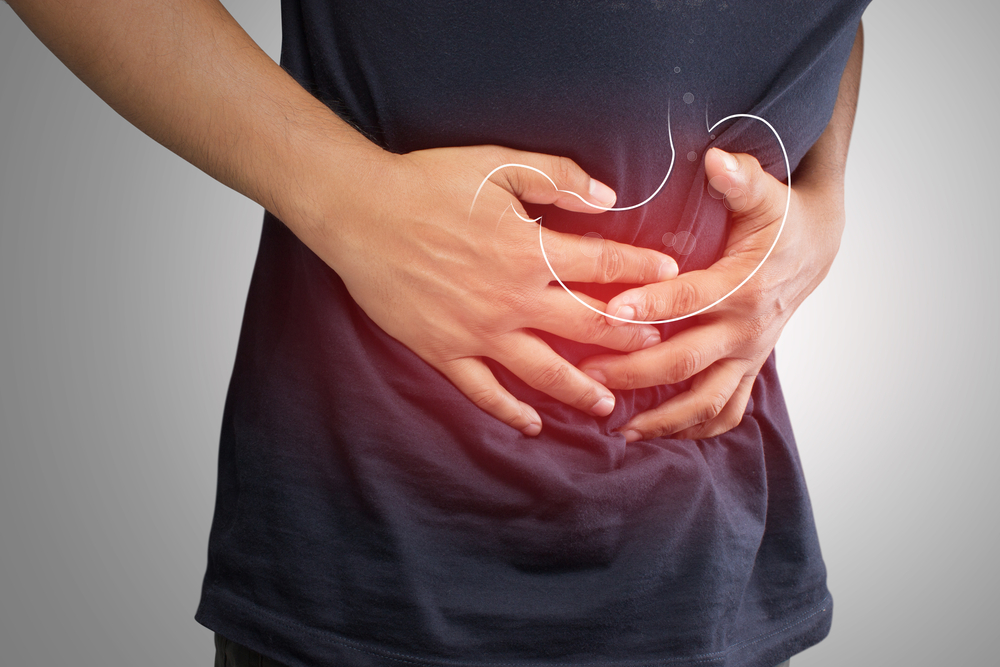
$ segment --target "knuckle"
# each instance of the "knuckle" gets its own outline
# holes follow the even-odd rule
[[[492,387],[481,387],[470,391],[468,395],[470,399],[479,407],[490,414],[497,415],[506,404],[505,397],[500,389]],[[513,416],[508,415],[502,420],[510,424],[513,420]]]
[[[498,172],[497,176],[501,177],[506,185],[506,190],[511,193],[517,194],[523,192],[524,188],[526,184],[523,170],[519,168],[507,167]]]
[[[623,327],[613,328],[608,325],[604,316],[596,313],[590,313],[587,317],[584,326],[583,335],[586,337],[584,342],[598,342],[603,341]]]
[[[629,350],[641,348],[645,342],[647,338],[651,335],[648,330],[639,325],[631,325],[624,327],[618,327],[614,330],[619,332],[625,338],[620,342]]]
[[[663,424],[659,423],[631,429],[641,434],[641,440],[647,440],[670,435],[670,429]]]
[[[722,434],[726,431],[716,423],[707,426],[705,425],[697,426],[690,429],[688,436],[689,439],[698,440],[712,438]]]
[[[664,261],[662,257],[657,254],[649,254],[643,256],[642,267],[642,274],[640,282],[644,283],[651,283],[661,281],[660,275],[661,267]]]
[[[779,198],[771,196],[773,188],[770,174],[765,172],[756,158],[748,156],[749,165],[747,184],[750,205],[764,211],[769,211],[780,207],[783,212],[784,204],[784,197]]]
[[[531,297],[524,290],[518,289],[511,285],[496,285],[494,292],[494,297],[500,311],[507,313],[523,312],[531,302]]]
[[[638,387],[639,383],[639,378],[635,368],[631,364],[627,364],[622,368],[621,368],[616,378],[618,380],[617,385],[623,389],[633,389]]]
[[[649,437],[672,437],[680,431],[684,429],[685,425],[677,416],[672,416],[665,418],[661,418],[650,424],[646,427],[645,432],[649,434]]]
[[[683,282],[679,282],[673,285],[668,297],[664,297],[664,302],[676,316],[680,316],[690,314],[697,310],[699,301],[697,291],[691,284]]]
[[[603,282],[616,282],[623,274],[625,262],[625,258],[621,249],[614,245],[606,244],[600,256],[600,274]]]
[[[629,245],[620,245],[621,255],[621,262],[623,269],[623,278],[632,283],[647,285],[660,282],[660,267],[663,260],[658,254],[648,250]]]
[[[564,185],[573,185],[577,181],[580,170],[574,161],[568,158],[559,156],[554,161],[553,168],[554,172],[553,176],[557,183]]]
[[[689,347],[684,347],[676,350],[672,365],[670,369],[670,383],[678,382],[691,377],[695,374],[700,367],[701,363],[702,355],[698,349]]]
[[[770,290],[763,280],[751,280],[740,289],[745,291],[743,299],[749,307],[759,310],[761,306],[767,304],[770,294]]]
[[[666,298],[657,292],[647,298],[648,307],[647,308],[647,312],[653,317],[660,317],[668,315],[668,303]]]
[[[720,415],[726,406],[729,397],[724,392],[713,392],[706,397],[706,402],[703,411],[703,417],[702,421],[707,421],[714,419]]]
[[[743,335],[747,342],[753,342],[761,339],[767,330],[766,318],[762,317],[755,317],[746,321],[743,328]]]
[[[658,256],[650,254],[644,250],[630,246],[626,246],[623,250],[622,263],[628,271],[629,281],[641,284],[656,283],[659,279],[659,273],[661,260]]]
[[[531,379],[530,385],[543,391],[551,390],[563,384],[569,376],[570,371],[568,363],[562,360],[558,360],[544,365],[533,373]]]
[[[721,418],[716,419],[707,424],[703,425],[699,437],[704,438],[712,438],[723,434],[731,430],[740,424],[742,418],[734,418],[728,415]]]
[[[582,335],[586,337],[578,342],[594,343],[621,350],[632,350],[641,348],[650,333],[640,325],[628,324],[618,327],[611,327],[603,314],[592,313],[588,315],[583,325]]]
[[[742,422],[742,413],[733,412],[735,413],[732,415],[728,415],[720,421],[722,432],[725,432],[731,430],[737,426]]]
[[[524,194],[530,189],[531,182],[530,175],[527,171],[518,167],[505,170],[510,172],[513,186],[515,193]]]
[[[589,411],[598,401],[600,397],[597,390],[594,388],[589,386],[578,394],[575,401],[570,404],[584,411]]]
[[[769,318],[762,316],[757,316],[733,324],[728,330],[728,337],[730,349],[734,356],[741,357],[756,350],[758,342],[764,339],[769,330]]]

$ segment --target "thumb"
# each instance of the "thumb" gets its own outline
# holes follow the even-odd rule
[[[747,154],[732,154],[714,147],[705,154],[705,169],[709,192],[712,197],[724,200],[725,207],[731,211],[734,222],[758,221],[762,224],[768,224],[783,216],[788,195],[788,187],[763,170],[756,158]]]
[[[599,213],[613,206],[617,197],[610,187],[591,177],[570,158],[512,150],[507,150],[502,154],[506,163],[494,169],[489,176],[490,180],[506,190],[523,202],[538,204],[553,204],[561,208],[577,212]]]

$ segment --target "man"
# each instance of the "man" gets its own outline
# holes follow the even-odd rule
[[[777,503],[775,492],[739,501],[740,471],[757,481],[801,480],[796,468],[763,467],[765,445],[795,463],[775,381],[757,382],[761,417],[746,414],[756,379],[790,313],[823,278],[835,254],[843,221],[842,178],[860,69],[860,31],[838,91],[832,119],[814,146],[801,127],[788,226],[766,265],[742,289],[689,328],[665,329],[608,319],[583,308],[556,285],[537,251],[538,229],[518,203],[555,206],[574,214],[594,213],[615,204],[615,192],[577,165],[550,154],[472,144],[517,144],[520,132],[548,121],[535,114],[527,124],[501,105],[492,135],[461,105],[445,143],[426,132],[427,116],[405,134],[386,136],[431,96],[417,93],[409,105],[393,97],[392,67],[322,53],[324,43],[350,38],[353,24],[386,41],[376,53],[340,40],[370,58],[409,52],[400,41],[421,32],[433,7],[401,8],[379,20],[377,3],[357,7],[355,24],[319,3],[287,3],[287,66],[320,96],[343,84],[336,102],[376,143],[337,116],[259,51],[219,4],[211,1],[62,3],[17,1],[10,4],[50,48],[117,111],[172,150],[270,211],[225,420],[220,493],[200,621],[291,663],[376,656],[404,650],[408,660],[441,657],[510,659],[509,652],[596,645],[586,623],[600,624],[608,611],[578,611],[581,570],[613,569],[622,548],[646,547],[633,533],[649,530],[658,503],[679,503],[664,488],[727,494],[722,510],[711,514],[705,500],[679,541],[687,555],[667,569],[704,564],[655,598],[678,627],[684,613],[696,619],[697,591],[737,551],[763,546],[752,576],[789,561],[766,555],[774,542],[759,537],[772,503],[809,514],[804,494]],[[628,320],[663,320],[687,314],[725,294],[760,263],[781,224],[788,190],[749,156],[712,148],[685,167],[701,207],[702,182],[724,182],[714,214],[661,210],[698,222],[729,213],[730,236],[698,235],[702,253],[678,279],[676,261],[653,250],[605,241],[599,253],[580,252],[579,236],[547,229],[579,223],[581,216],[549,212],[541,238],[555,269],[593,307]],[[497,563],[482,572],[507,580],[509,566],[522,571],[496,590],[526,589],[540,571],[572,573],[576,583],[559,591],[565,605],[536,621],[544,628],[519,644],[501,627],[497,609],[471,602],[468,591],[483,589],[465,555],[470,534]],[[754,653],[724,643],[720,652],[702,649],[695,627],[671,648],[658,644],[652,655],[773,664],[824,635],[830,612],[823,583],[814,584],[800,610],[775,612],[777,618],[816,617],[810,630]],[[731,431],[759,445],[752,460],[717,462],[708,454],[681,478],[656,481],[677,463],[664,457],[679,440],[710,439],[731,457],[734,445],[718,438]],[[270,640],[297,607],[324,608],[308,591],[351,591],[331,604],[331,616]],[[527,436],[542,438],[539,448],[514,460],[506,452],[526,443],[475,414],[427,369],[434,368],[482,410]],[[839,10],[831,56],[818,56],[821,84],[848,58],[842,34],[861,13],[854,5]],[[798,576],[817,580],[823,573],[807,516],[782,540],[806,544]],[[656,475],[645,462],[624,477],[629,491],[607,496],[612,471],[627,470],[641,443],[656,443]],[[368,535],[328,573],[312,571],[350,535]],[[562,475],[593,471],[595,451],[610,461],[601,481],[561,484]],[[315,517],[338,516],[338,537],[328,544],[309,533]],[[595,44],[613,8],[580,9]],[[336,630],[317,654],[303,644],[303,634],[327,624]],[[485,177],[503,164],[522,164],[552,176],[555,186],[531,168],[496,171],[470,213],[471,196]],[[351,102],[360,82],[388,84],[389,92]],[[644,576],[658,555],[629,560],[626,579]],[[743,569],[735,574],[703,599],[730,598]],[[643,285],[618,295],[585,287],[595,282]],[[303,590],[286,590],[304,566],[318,579]],[[457,597],[427,602],[444,589],[443,576],[456,577]],[[717,531],[734,508],[753,516],[735,520],[732,537]],[[230,535],[235,531],[256,535],[260,558]],[[534,486],[524,481],[544,468],[549,453],[562,457]],[[744,613],[721,602],[706,604],[708,616]],[[556,133],[567,152],[590,139]],[[612,357],[595,347],[573,348],[566,339],[631,353]],[[441,489],[440,482],[460,485],[486,472],[475,489]],[[617,627],[601,637],[628,645],[630,633]],[[733,476],[704,487],[716,464]],[[705,34],[713,24],[693,16],[691,34]],[[571,450],[579,442],[590,458],[578,468]],[[632,493],[641,485],[657,502],[642,505]],[[427,528],[441,517],[459,517],[436,532]],[[464,516],[474,518],[461,537],[452,534]],[[439,547],[446,565],[422,562]],[[399,442],[399,428],[415,430],[413,441]],[[491,29],[509,27],[503,16],[491,16]],[[489,81],[517,66],[489,68]],[[512,491],[539,494],[532,500],[504,495]],[[445,443],[437,459],[425,453],[437,443]],[[371,70],[357,74],[336,70],[357,65]],[[527,593],[516,593],[509,603],[524,606]],[[607,148],[596,140],[583,159]],[[327,505],[315,496],[341,493]],[[241,614],[251,598],[261,608]],[[336,84],[323,85],[327,65]],[[478,639],[462,650],[465,633]],[[418,92],[434,86],[418,79]]]

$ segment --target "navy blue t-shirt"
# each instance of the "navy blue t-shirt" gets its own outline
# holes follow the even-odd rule
[[[353,301],[338,276],[269,213],[266,218],[222,425],[217,501],[198,621],[210,628],[293,667],[337,665],[674,665],[771,667],[823,638],[830,628],[832,605],[800,463],[772,358],[761,368],[743,422],[723,436],[697,441],[664,438],[627,444],[617,428],[684,389],[684,385],[616,392],[616,410],[606,418],[594,418],[535,391],[495,363],[495,374],[513,393],[539,410],[546,428],[530,439],[483,413],[436,371],[374,324]],[[708,130],[720,118],[744,112],[767,118],[784,140],[792,170],[827,125],[865,0],[770,1],[710,0],[477,2],[473,1],[283,0],[283,65],[300,83],[379,144],[397,153],[442,146],[493,144],[569,157],[617,191],[619,206],[639,202],[658,187],[674,156],[673,174],[658,197],[638,210],[593,216],[536,208],[548,227],[673,252],[683,271],[708,267],[723,251],[728,211],[706,189],[702,156],[710,146],[754,154],[776,178],[787,178],[775,137],[760,122],[742,118]],[[551,345],[573,363],[599,350],[546,336]],[[664,327],[665,337],[688,324]]]

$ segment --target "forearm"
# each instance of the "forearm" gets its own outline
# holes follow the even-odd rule
[[[14,9],[47,46],[114,109],[157,141],[276,214],[342,281],[349,294],[372,321],[442,373],[479,407],[530,436],[542,428],[539,414],[500,385],[483,359],[495,359],[532,387],[592,415],[605,416],[613,409],[615,395],[555,353],[534,331],[539,330],[580,342],[628,351],[660,340],[652,325],[610,328],[601,314],[604,304],[594,300],[595,312],[581,313],[575,300],[551,284],[550,270],[536,253],[541,233],[553,259],[564,262],[568,281],[642,283],[676,276],[676,262],[660,252],[607,242],[601,259],[579,254],[579,237],[545,230],[526,218],[520,202],[552,205],[588,214],[614,202],[614,193],[567,159],[491,146],[438,147],[398,156],[379,148],[313,98],[253,43],[217,0],[9,0]],[[498,171],[500,165],[526,165],[528,169]]]
[[[793,187],[821,187],[837,193],[842,198],[847,157],[859,94],[863,55],[863,26],[859,25],[854,44],[840,82],[837,99],[831,119],[821,136],[800,162],[793,179]]]
[[[345,194],[337,190],[363,187],[365,175],[385,154],[302,88],[255,44],[217,0],[9,0],[9,4],[35,34],[81,79],[120,114],[158,142],[222,182],[253,199],[302,232],[320,223],[325,206],[313,193]]]

